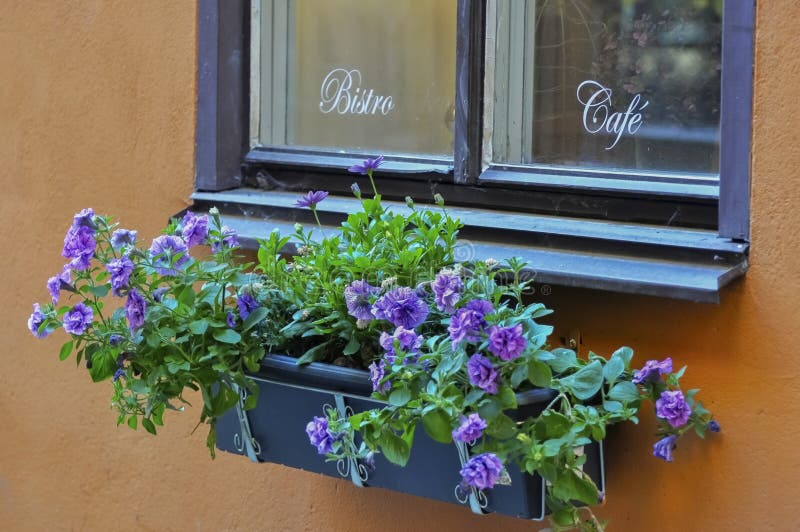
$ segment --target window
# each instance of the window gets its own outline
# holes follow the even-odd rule
[[[401,201],[406,194],[423,201],[440,191],[467,225],[462,233],[477,254],[509,255],[508,249],[531,260],[543,282],[717,301],[719,288],[746,270],[753,3],[724,0],[640,0],[625,2],[598,0],[438,0],[388,3],[376,0],[200,0],[197,162],[197,206],[224,203],[230,216],[248,214],[239,222],[246,225],[261,216],[278,225],[304,219],[305,213],[291,209],[292,191],[324,188],[342,196],[326,203],[324,218],[334,225],[351,206],[347,200],[353,178],[342,170],[367,155],[386,154],[380,187],[385,196]]]

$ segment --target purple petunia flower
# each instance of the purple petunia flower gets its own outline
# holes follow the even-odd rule
[[[72,226],[65,235],[62,256],[72,259],[70,262],[70,267],[75,270],[82,271],[89,268],[91,259],[94,255],[96,243],[93,229],[85,226]]]
[[[235,230],[227,226],[221,226],[221,234],[222,238],[221,241],[213,242],[211,247],[213,252],[218,252],[225,248],[235,248],[240,246],[238,236]]]
[[[429,311],[426,303],[420,299],[412,288],[406,287],[398,287],[391,290],[385,294],[374,303],[372,310],[372,314],[379,319],[384,319],[390,322],[397,327],[402,326],[408,329],[412,329],[423,323],[427,317]]]
[[[235,316],[232,311],[228,311],[226,318],[226,322],[229,328],[234,328],[236,324],[236,321]]]
[[[503,470],[503,464],[494,453],[484,453],[473,457],[463,466],[460,472],[462,478],[462,482],[465,487],[473,487],[480,490],[489,489],[493,488],[500,478]]]
[[[125,372],[123,368],[118,368],[115,372],[112,378],[114,382],[118,381],[120,377],[125,377]]]
[[[384,155],[377,156],[379,157],[373,159],[369,158],[365,159],[361,164],[356,164],[350,167],[349,167],[348,171],[352,173],[357,173],[362,175],[366,175],[371,172],[377,169],[384,161]]]
[[[94,221],[95,214],[92,208],[85,208],[78,213],[74,215],[73,222],[73,227],[77,228],[80,227],[85,227],[90,228],[93,232],[96,228]]]
[[[470,357],[467,363],[467,373],[471,384],[478,387],[491,394],[496,394],[498,390],[497,380],[499,375],[497,371],[493,366],[490,360],[478,353]]]
[[[154,239],[149,250],[150,256],[152,257],[155,270],[160,274],[166,276],[171,276],[178,275],[180,269],[190,258],[188,248],[182,238],[172,235],[163,235]]]
[[[466,443],[471,443],[480,438],[482,435],[483,430],[487,428],[487,422],[480,417],[478,413],[473,413],[466,417],[462,416],[458,427],[451,432],[454,440]]]
[[[191,211],[187,211],[181,223],[181,234],[188,247],[193,247],[193,246],[205,243],[208,233],[208,226],[209,220],[207,215],[198,216]]]
[[[117,346],[121,344],[124,340],[124,336],[117,334],[111,334],[108,339],[108,342],[110,346]]]
[[[431,287],[434,293],[436,306],[441,311],[451,314],[455,311],[455,306],[458,302],[460,298],[463,285],[461,278],[457,275],[450,273],[439,273],[431,284]]]
[[[372,362],[369,367],[370,375],[370,379],[372,383],[373,391],[381,393],[391,390],[391,382],[381,383],[385,376],[385,372],[386,364],[384,360],[380,360]]]
[[[489,301],[475,299],[467,303],[465,307],[458,309],[452,318],[448,329],[450,334],[453,349],[455,350],[462,341],[474,342],[480,339],[478,335],[486,325],[485,315],[492,313],[494,309]]]
[[[118,229],[113,232],[110,240],[112,248],[118,250],[125,246],[133,246],[136,241],[138,232],[136,230]]]
[[[239,314],[242,320],[246,320],[252,311],[260,307],[260,305],[252,295],[244,293],[237,297],[237,303],[239,311]]]
[[[414,331],[398,326],[392,335],[382,331],[379,339],[379,343],[386,352],[385,359],[389,364],[394,364],[398,354],[395,349],[396,345],[407,357],[405,362],[415,362],[419,357],[419,350],[424,339],[421,335],[419,335]]]
[[[720,425],[717,421],[713,419],[709,421],[708,426],[708,430],[712,432],[717,433],[721,431],[721,429]]]
[[[115,296],[121,296],[121,290],[128,287],[129,281],[134,268],[134,263],[126,256],[109,261],[105,269],[111,274],[110,281],[112,292]]]
[[[521,324],[517,324],[512,327],[491,326],[488,330],[489,340],[489,350],[496,356],[505,361],[509,361],[520,356],[524,350],[527,344]]]
[[[325,454],[333,452],[334,435],[330,431],[327,419],[323,417],[315,416],[312,421],[307,424],[306,428],[306,432],[312,445],[316,447],[319,454]]]
[[[154,301],[158,302],[162,302],[163,296],[169,289],[169,287],[160,287],[152,292],[152,297]]]
[[[632,382],[636,384],[642,384],[646,382],[653,382],[658,381],[661,375],[672,373],[673,368],[672,359],[669,356],[660,362],[656,360],[648,360],[642,368],[642,369],[635,372],[633,377]]]
[[[34,303],[33,308],[33,312],[29,318],[27,324],[30,331],[36,338],[42,339],[47,337],[52,331],[47,328],[43,329],[40,333],[39,328],[45,320],[45,317],[41,311],[40,303]]]
[[[676,447],[675,443],[677,439],[677,435],[669,435],[656,442],[653,447],[653,456],[661,459],[667,462],[673,462],[673,457],[672,452]]]
[[[52,299],[52,303],[55,304],[58,302],[60,295],[60,291],[65,288],[70,289],[72,288],[69,283],[71,282],[71,271],[67,265],[60,274],[49,278],[46,284],[47,287]]]
[[[126,317],[128,321],[130,330],[134,331],[144,325],[147,305],[144,299],[135,288],[129,292],[125,307]]]
[[[317,204],[324,200],[330,193],[326,191],[315,191],[311,190],[295,202],[295,206],[298,207],[315,209]]]
[[[374,318],[371,311],[372,307],[370,297],[378,293],[380,289],[371,285],[367,282],[363,280],[356,280],[349,284],[344,290],[345,302],[348,310],[348,314],[358,319],[371,320]]]
[[[676,391],[670,391],[668,390],[661,393],[660,397],[656,402],[656,415],[661,418],[666,420],[673,427],[680,427],[686,424],[692,414],[692,409],[686,401],[683,394],[680,390]]]
[[[69,311],[63,316],[63,326],[65,331],[70,334],[79,335],[83,334],[91,325],[94,317],[93,310],[82,302],[79,302]]]

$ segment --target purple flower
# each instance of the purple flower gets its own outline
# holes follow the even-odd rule
[[[228,311],[226,318],[226,322],[229,328],[234,328],[236,324],[236,321],[235,316],[232,311]]]
[[[671,435],[663,438],[654,444],[653,449],[653,456],[662,459],[667,462],[673,462],[673,457],[672,452],[676,447],[675,441],[677,440],[677,435]]]
[[[683,393],[680,391],[670,391],[668,390],[661,393],[660,397],[656,402],[656,415],[661,418],[667,420],[672,427],[680,427],[686,424],[692,412],[691,408],[685,400]]]
[[[93,319],[93,310],[82,302],[80,302],[63,316],[63,327],[66,332],[75,335],[81,335],[91,326]]]
[[[154,239],[149,250],[150,255],[153,259],[153,264],[156,271],[162,275],[167,276],[179,275],[178,269],[182,267],[189,259],[188,249],[182,238],[172,235],[163,235]]]
[[[129,292],[125,307],[126,317],[128,321],[130,330],[134,331],[144,325],[147,305],[144,299],[135,288]]]
[[[655,382],[663,375],[671,373],[673,369],[672,360],[669,356],[660,362],[656,360],[648,360],[642,368],[642,369],[635,372],[633,377],[632,382],[636,384],[642,384],[646,382]]]
[[[112,378],[114,382],[118,381],[120,377],[125,377],[125,372],[123,368],[118,368],[115,372]]]
[[[708,430],[712,432],[717,433],[721,431],[721,428],[719,424],[716,420],[710,420],[708,424]]]
[[[112,293],[116,296],[121,296],[121,290],[128,287],[129,280],[134,268],[134,263],[126,256],[109,261],[106,267],[107,271],[111,274],[110,282],[112,289]]]
[[[465,487],[473,487],[480,490],[489,489],[493,488],[501,476],[503,469],[503,464],[494,453],[484,453],[473,457],[463,466],[460,472],[462,478],[462,482]]]
[[[111,246],[115,249],[120,249],[125,246],[132,246],[135,244],[138,234],[136,230],[116,229],[111,236]]]
[[[242,320],[246,320],[250,313],[261,306],[259,304],[252,295],[245,293],[237,296],[237,303],[239,311],[239,314]]]
[[[212,242],[212,252],[220,252],[224,248],[235,248],[239,246],[238,236],[235,230],[227,226],[221,226],[221,242]]]
[[[47,287],[52,299],[52,303],[55,304],[58,302],[60,296],[60,292],[63,288],[70,289],[72,288],[69,283],[71,282],[71,271],[67,265],[60,274],[49,278],[46,284]]]
[[[523,331],[521,323],[511,327],[490,326],[488,330],[489,338],[489,350],[496,356],[505,361],[514,359],[520,356],[524,350],[527,342],[523,335]]]
[[[160,287],[152,292],[152,296],[153,300],[160,303],[163,299],[163,295],[169,290],[169,287]]]
[[[418,297],[413,289],[408,287],[398,287],[391,290],[385,294],[374,303],[372,311],[373,315],[379,319],[384,319],[390,322],[397,327],[402,326],[408,329],[412,329],[423,323],[427,317],[429,311],[426,303]]]
[[[487,428],[487,423],[476,412],[466,417],[461,417],[460,424],[452,433],[453,439],[459,441],[466,443],[471,443],[480,438],[482,435],[483,430]]]
[[[451,319],[449,331],[454,351],[462,341],[474,342],[480,339],[478,335],[486,325],[485,315],[493,312],[493,307],[488,301],[476,299],[468,302],[466,306],[457,310],[455,314]]]
[[[92,208],[87,208],[82,210],[78,213],[74,215],[73,222],[73,227],[77,228],[81,227],[85,227],[89,228],[94,231],[96,229],[96,225],[94,222],[94,218],[95,214]]]
[[[345,302],[348,310],[348,314],[358,319],[369,320],[373,319],[371,307],[370,297],[380,291],[378,287],[374,287],[364,280],[356,280],[349,284],[344,290]]]
[[[421,346],[424,338],[413,330],[407,329],[399,325],[391,336],[383,331],[380,336],[379,343],[386,352],[385,358],[388,364],[394,364],[398,354],[395,350],[395,345],[406,355],[410,357],[406,362],[415,362],[419,357],[419,349]]]
[[[36,338],[42,339],[47,337],[52,331],[47,328],[43,329],[40,333],[39,328],[45,320],[45,316],[41,313],[41,308],[39,303],[34,303],[33,308],[33,312],[29,318],[27,323],[30,331]]]
[[[85,270],[89,268],[91,259],[94,255],[95,247],[96,243],[94,237],[94,232],[92,228],[84,226],[72,226],[67,232],[64,239],[64,244],[62,252],[62,256],[72,259],[70,263],[71,268],[80,271]]]
[[[323,417],[315,416],[312,421],[307,424],[306,428],[306,432],[312,445],[316,447],[319,454],[325,454],[333,452],[334,435],[330,431],[327,419]]]
[[[329,194],[327,191],[315,191],[311,190],[295,202],[295,206],[299,207],[315,209],[317,204],[324,200]]]
[[[181,222],[181,234],[188,247],[192,247],[196,245],[204,243],[208,235],[208,224],[209,220],[207,215],[198,216],[188,210]]]
[[[498,373],[489,359],[477,353],[470,357],[467,363],[467,371],[470,383],[478,387],[491,394],[496,394],[498,390],[497,380],[498,378]]]
[[[441,311],[451,314],[455,311],[455,304],[459,301],[463,285],[461,278],[457,275],[450,273],[439,273],[431,284],[431,287],[434,293],[436,306]]]
[[[110,346],[117,346],[121,344],[124,340],[124,336],[117,334],[111,334],[109,337],[108,342]]]
[[[384,156],[382,155],[374,159],[368,158],[364,160],[361,164],[356,164],[350,167],[348,171],[352,173],[357,173],[362,175],[366,175],[374,171],[382,164],[384,160]]]
[[[381,360],[372,362],[369,367],[370,374],[370,378],[373,387],[373,391],[381,393],[385,392],[391,389],[391,383],[389,382],[381,383],[385,376],[385,372],[386,364],[384,360]]]

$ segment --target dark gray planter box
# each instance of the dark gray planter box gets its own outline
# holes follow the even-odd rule
[[[279,355],[269,355],[263,360],[261,372],[251,377],[259,384],[260,394],[257,408],[247,412],[247,420],[258,451],[257,459],[336,477],[351,478],[347,464],[328,463],[309,443],[304,427],[313,417],[323,415],[324,405],[336,408],[336,396],[355,412],[380,407],[381,403],[370,398],[371,387],[367,372],[318,363],[298,367],[293,358]],[[376,455],[375,466],[363,484],[370,487],[379,487],[452,503],[459,503],[456,493],[460,478],[461,461],[455,444],[446,445],[433,441],[421,427],[416,432],[411,456],[405,468],[389,463],[381,454]],[[508,464],[507,469],[511,479],[511,485],[500,485],[486,491],[485,510],[527,519],[542,519],[545,514],[543,478],[522,473],[514,464]],[[239,417],[233,409],[217,422],[217,447],[221,450],[238,454],[246,454]],[[518,419],[538,414],[556,394],[553,390],[539,389],[518,394],[518,410],[506,413]],[[603,451],[601,442],[584,447],[587,459],[584,469],[603,492],[604,486]]]

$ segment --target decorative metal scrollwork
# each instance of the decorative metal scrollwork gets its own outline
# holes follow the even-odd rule
[[[258,441],[253,437],[247,415],[244,408],[244,404],[247,397],[247,392],[236,385],[232,385],[233,390],[240,396],[236,404],[236,410],[240,425],[240,432],[234,434],[234,446],[240,452],[244,452],[252,462],[259,462],[258,456],[261,454],[261,447]]]
[[[345,478],[349,476],[354,485],[360,487],[364,487],[364,483],[368,480],[369,472],[367,465],[358,459],[358,449],[351,436],[347,436],[343,441],[345,447],[345,455],[340,458],[337,462],[337,470],[340,475]],[[327,404],[322,407],[326,410],[334,410],[338,412],[341,420],[347,420],[350,416],[355,415],[353,409],[349,406],[345,405],[343,396],[338,394],[334,394],[336,409]]]
[[[467,487],[460,483],[455,486],[454,492],[456,500],[462,504],[469,504],[470,508],[474,513],[482,515],[486,513],[486,509],[488,506],[488,498],[484,492],[473,487]],[[469,461],[469,456],[467,444],[459,441],[454,442],[458,452],[460,462],[463,467]]]

